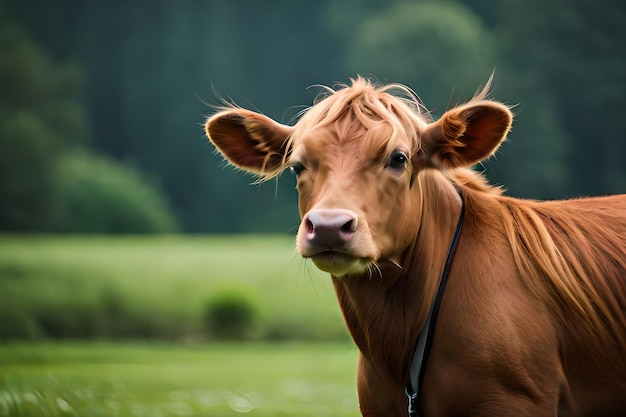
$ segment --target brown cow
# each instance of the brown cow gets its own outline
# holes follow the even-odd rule
[[[330,273],[347,326],[359,350],[358,393],[363,416],[406,416],[405,392],[415,345],[433,300],[461,209],[466,215],[442,303],[426,368],[419,408],[422,416],[626,416],[626,195],[564,201],[538,202],[507,197],[468,168],[493,154],[508,133],[513,117],[508,107],[485,98],[487,88],[468,103],[449,110],[437,122],[432,120],[407,88],[400,85],[376,86],[359,76],[350,86],[331,90],[292,126],[282,125],[261,114],[238,108],[224,109],[207,120],[206,135],[232,164],[268,179],[289,166],[296,174],[302,220],[297,237],[297,250],[321,269]]]

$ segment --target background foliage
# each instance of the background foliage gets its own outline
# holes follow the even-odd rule
[[[622,192],[626,191],[626,143],[620,121],[626,102],[626,53],[621,41],[626,37],[626,3],[618,1],[460,0],[360,0],[303,2],[238,0],[227,2],[193,0],[182,2],[143,0],[85,1],[0,0],[0,231],[155,232],[181,230],[187,232],[230,232],[291,231],[298,220],[292,179],[286,175],[269,184],[250,187],[251,178],[226,166],[202,136],[202,121],[222,98],[261,111],[285,124],[316,95],[314,84],[333,85],[358,73],[385,82],[402,82],[414,88],[435,115],[472,95],[496,68],[493,97],[515,106],[517,117],[512,134],[497,158],[482,166],[494,183],[504,184],[513,195],[542,198]],[[95,190],[81,195],[82,202],[94,199],[94,209],[105,212],[96,220],[63,214],[77,199],[65,180],[54,173],[76,160],[65,156],[79,148],[94,159],[93,172],[72,172],[75,189],[82,180],[105,187],[103,177],[120,178],[105,199],[124,201],[102,205],[103,194]],[[120,207],[134,207],[126,220],[106,220]],[[142,208],[133,194],[148,196]]]

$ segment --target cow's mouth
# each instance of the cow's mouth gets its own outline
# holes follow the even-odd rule
[[[367,269],[371,262],[371,260],[355,256],[344,252],[329,250],[324,250],[308,256],[319,269],[336,276],[341,276],[352,273],[360,273]]]

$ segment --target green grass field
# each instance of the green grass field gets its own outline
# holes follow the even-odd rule
[[[83,417],[118,416],[130,417],[203,416],[234,416],[245,414],[252,416],[357,416],[358,412],[355,384],[356,349],[348,343],[281,343],[197,344],[190,346],[163,344],[109,344],[46,343],[30,344],[19,343],[0,345],[0,417],[41,416],[79,416]]]
[[[0,409],[0,417],[35,416],[231,416],[245,414],[252,416],[358,416],[355,385],[356,351],[346,332],[329,277],[302,261],[293,250],[293,238],[286,236],[173,236],[101,237],[83,236],[4,236],[0,236]],[[258,319],[255,333],[240,343],[215,340],[202,323],[208,300],[224,291],[239,291],[253,301]]]
[[[0,320],[15,324],[25,338],[49,337],[40,322],[49,322],[47,328],[60,327],[72,337],[108,335],[106,327],[117,326],[117,333],[173,340],[202,337],[203,312],[209,299],[220,291],[233,290],[243,292],[254,301],[259,316],[258,337],[273,335],[279,338],[348,340],[329,277],[303,261],[295,252],[293,238],[286,236],[214,236],[210,237],[176,236],[118,237],[62,236],[0,236]]]

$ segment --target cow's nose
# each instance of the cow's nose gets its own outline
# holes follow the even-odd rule
[[[319,247],[324,247],[331,250],[342,246],[353,237],[357,229],[358,220],[356,214],[351,211],[343,209],[319,209],[310,211],[303,220],[306,234],[305,237],[308,242]]]

